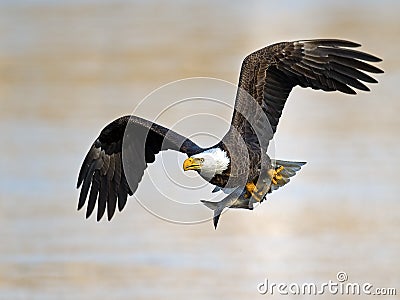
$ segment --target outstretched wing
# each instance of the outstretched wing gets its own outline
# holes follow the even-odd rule
[[[148,164],[154,162],[155,156],[159,151],[171,149],[185,153],[190,156],[200,151],[199,147],[190,140],[169,129],[141,118],[133,116],[125,116],[113,121],[104,128],[91,147],[84,160],[79,173],[77,188],[81,187],[78,205],[78,210],[82,209],[88,197],[86,217],[91,216],[97,201],[97,220],[100,221],[107,207],[108,221],[113,217],[117,204],[120,212],[124,207],[128,196],[135,192]]]
[[[365,73],[384,73],[380,69],[365,62],[379,62],[381,59],[366,53],[350,49],[361,46],[351,41],[328,39],[319,39],[290,42],[284,42],[265,47],[247,56],[242,64],[232,124],[244,137],[252,142],[256,139],[252,124],[246,121],[240,111],[244,111],[248,101],[247,92],[261,106],[270,124],[272,131],[266,138],[270,140],[275,132],[286,101],[293,87],[298,85],[305,88],[309,87],[313,89],[328,91],[338,91],[348,94],[356,94],[353,88],[366,91],[370,89],[362,82],[377,83],[375,79]]]

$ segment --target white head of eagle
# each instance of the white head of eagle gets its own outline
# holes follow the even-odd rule
[[[198,171],[201,176],[207,180],[209,180],[218,174],[222,174],[228,167],[230,162],[230,159],[225,151],[218,147],[219,148],[212,148],[192,156],[185,160],[183,166],[184,171],[193,170]]]

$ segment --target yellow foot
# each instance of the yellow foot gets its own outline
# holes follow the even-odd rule
[[[244,197],[247,198],[253,197],[256,201],[261,202],[263,195],[262,191],[259,191],[255,184],[251,182],[250,182],[246,184],[246,191],[247,191]]]
[[[274,169],[270,169],[268,172],[268,173],[271,178],[272,183],[276,185],[277,184],[279,183],[277,182],[283,178],[283,177],[284,176],[280,175],[280,172],[285,169],[284,168],[283,166],[278,167],[280,168]]]

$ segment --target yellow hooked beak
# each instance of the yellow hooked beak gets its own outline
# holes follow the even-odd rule
[[[186,159],[183,164],[183,169],[184,171],[193,170],[199,170],[201,169],[201,165],[204,160],[203,158],[195,158],[189,157],[191,158]]]

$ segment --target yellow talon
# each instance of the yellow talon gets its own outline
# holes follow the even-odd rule
[[[246,189],[247,193],[244,196],[246,199],[252,197],[257,201],[260,202],[262,199],[262,192],[257,192],[259,191],[255,184],[251,182],[250,182],[246,184]]]
[[[250,193],[252,194],[253,192],[257,192],[258,190],[255,184],[251,182],[248,182],[246,185],[246,190]]]
[[[283,176],[279,174],[284,168],[285,167],[281,166],[280,167],[274,170],[272,169],[268,171],[268,173],[271,178],[272,183],[276,185],[277,185],[279,180],[283,179]]]

